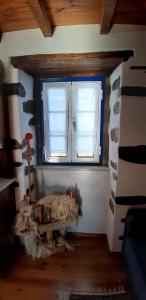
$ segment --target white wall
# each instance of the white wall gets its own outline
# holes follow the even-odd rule
[[[146,191],[145,179],[146,177],[146,165],[144,164],[133,163],[120,159],[119,156],[118,146],[131,146],[146,145],[146,140],[145,136],[146,128],[146,106],[145,97],[133,95],[134,96],[126,95],[121,95],[119,98],[119,88],[115,89],[115,90],[111,88],[110,102],[110,117],[109,132],[113,127],[118,127],[120,131],[119,143],[112,142],[109,134],[109,160],[111,159],[117,163],[118,167],[117,171],[113,170],[112,166],[110,166],[110,182],[111,188],[114,192],[116,197],[121,196],[146,196]],[[135,70],[130,68],[133,66],[145,66],[146,62],[146,57],[132,57],[127,62],[123,62],[112,74],[110,78],[111,87],[112,87],[114,82],[119,78],[119,86],[121,87],[125,86],[130,87],[146,87],[146,75],[144,70]],[[110,209],[108,213],[108,226],[107,235],[111,251],[121,251],[122,246],[122,242],[118,237],[123,235],[124,225],[121,221],[121,219],[126,217],[126,213],[130,207],[139,207],[143,208],[146,205],[124,205],[124,200],[122,205],[115,204],[113,198],[114,210],[114,214]],[[114,115],[113,106],[118,100],[120,103],[120,110],[118,114]],[[113,180],[112,172],[115,172],[117,176],[117,181]]]
[[[40,30],[39,29],[27,30],[20,31],[8,33],[3,34],[2,41],[0,44],[0,59],[4,62],[6,69],[6,79],[8,82],[11,78],[11,74],[9,73],[10,61],[10,57],[14,56],[30,54],[53,53],[66,53],[85,52],[106,51],[131,49],[135,50],[136,55],[145,55],[146,47],[146,40],[145,36],[146,30],[146,26],[142,26],[120,25],[113,26],[113,28],[108,35],[99,35],[99,26],[95,25],[76,25],[74,26],[63,26],[57,27],[54,34],[52,38],[44,38]]]
[[[108,168],[102,167],[99,168],[95,167],[88,167],[90,168],[82,167],[57,167],[47,167],[43,166],[41,167],[37,167],[36,173],[37,175],[37,185],[40,192],[39,196],[50,193],[56,191],[61,191],[65,190],[69,187],[75,187],[76,183],[81,195],[82,201],[82,207],[83,215],[80,219],[79,225],[71,228],[73,231],[89,233],[106,233],[106,214],[109,196],[109,173]]]
[[[99,35],[99,26],[95,25],[84,25],[82,26],[75,26],[57,27],[52,38],[44,38],[39,29],[29,30],[7,33],[3,34],[2,41],[0,44],[0,57],[6,68],[5,81],[10,82],[18,82],[18,75],[16,70],[10,66],[10,57],[15,56],[32,54],[55,53],[69,53],[86,52],[107,51],[111,51],[133,49],[136,55],[141,57],[146,55],[146,27],[142,26],[132,26],[128,25],[114,26],[108,35]],[[39,178],[43,177],[46,187],[50,188],[52,184],[63,185],[64,183],[67,185],[77,182],[83,198],[83,211],[84,215],[81,220],[78,230],[85,232],[105,232],[105,207],[109,199],[109,184],[108,171],[102,171],[98,169],[95,171],[88,170],[84,171],[77,170],[71,171],[72,170],[63,171],[59,170],[55,171],[49,169],[39,173]]]

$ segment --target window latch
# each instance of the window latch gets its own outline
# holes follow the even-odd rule
[[[74,121],[72,122],[74,130],[75,132],[76,130],[76,121]]]

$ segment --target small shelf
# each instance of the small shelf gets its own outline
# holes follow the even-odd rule
[[[5,178],[0,177],[0,193],[2,191],[12,184],[16,179],[16,178],[7,179]]]

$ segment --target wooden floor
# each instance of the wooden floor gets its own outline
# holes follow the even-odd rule
[[[75,250],[72,252],[67,252],[59,253],[51,257],[44,261],[32,261],[32,259],[24,254],[20,255],[16,263],[9,272],[6,278],[0,279],[0,300],[67,300],[70,292],[73,291],[89,291],[89,292],[97,290],[101,288],[113,288],[124,284],[126,288],[129,284],[128,279],[121,256],[116,254],[109,254],[107,243],[105,237],[101,236],[102,237],[91,238],[83,237],[73,238],[72,242],[75,246]]]

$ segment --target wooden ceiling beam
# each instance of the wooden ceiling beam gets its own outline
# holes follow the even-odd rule
[[[30,8],[31,8],[33,14],[45,38],[46,37],[51,37],[53,34],[53,32],[50,20],[45,8],[44,1],[45,0],[27,0],[27,4],[28,3]]]
[[[117,0],[103,0],[103,4],[101,17],[100,28],[100,34],[108,34],[110,30],[112,23],[113,17],[115,10],[117,2]]]

